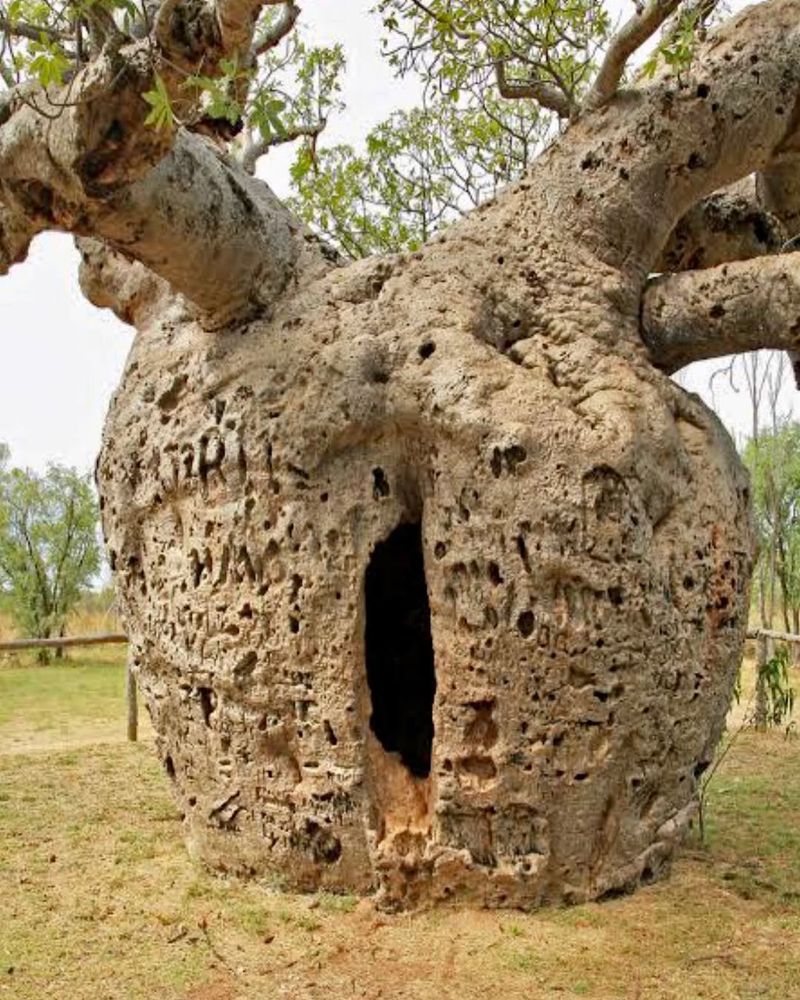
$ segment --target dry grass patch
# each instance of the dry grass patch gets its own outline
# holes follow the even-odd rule
[[[289,997],[299,1000],[341,1000],[352,997],[389,1000],[538,1000],[584,996],[607,1000],[735,1000],[800,998],[800,739],[746,733],[737,742],[712,786],[708,811],[709,845],[689,845],[670,879],[626,897],[599,904],[529,914],[445,909],[414,915],[388,916],[351,897],[289,895],[273,885],[237,883],[205,873],[187,857],[167,782],[147,745],[117,744],[46,753],[0,755],[0,997],[29,1000],[54,997],[84,1000],[255,1000]],[[0,721],[0,746],[9,725]]]
[[[124,669],[125,650],[116,645],[73,651],[62,660],[54,660],[46,665],[38,665],[34,654],[25,653],[0,660],[0,753],[17,753],[35,750],[47,750],[118,741],[124,737],[126,721]],[[151,731],[145,717],[142,721],[143,733],[147,737]]]

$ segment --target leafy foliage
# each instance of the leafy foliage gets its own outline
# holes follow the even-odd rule
[[[611,16],[601,0],[444,0],[378,0],[377,9],[382,17],[386,36],[383,43],[386,54],[399,73],[417,73],[428,88],[458,105],[465,94],[476,100],[493,77],[497,62],[504,62],[509,80],[527,81],[532,78],[555,86],[570,100],[576,99],[588,82],[600,47],[606,41],[611,27]]]
[[[144,122],[158,129],[166,129],[171,128],[174,122],[174,115],[169,94],[160,75],[156,74],[154,79],[155,87],[150,91],[145,92],[141,97],[151,106],[151,110]]]
[[[772,657],[759,667],[757,681],[757,685],[761,688],[764,707],[765,723],[778,727],[788,722],[792,715],[795,699],[795,692],[792,686],[789,673],[790,655],[787,645],[778,646]]]
[[[248,129],[259,137],[265,147],[300,130],[326,124],[330,115],[343,107],[340,99],[341,79],[346,63],[343,48],[339,45],[328,47],[309,47],[297,37],[291,37],[283,49],[271,49],[260,63],[249,98],[242,112]]]
[[[680,11],[671,32],[664,38],[645,62],[642,68],[643,75],[648,78],[654,75],[660,64],[665,64],[679,76],[691,66],[698,38],[698,31],[702,23],[700,7]]]
[[[748,441],[743,454],[744,461],[750,471],[753,506],[762,559],[768,558],[774,551],[775,569],[786,609],[793,616],[795,629],[800,621],[800,423],[785,422],[772,431],[761,433],[757,439]]]
[[[70,611],[99,569],[98,516],[97,504],[88,476],[82,476],[72,469],[52,464],[43,475],[16,468],[6,469],[0,463],[0,587],[8,593],[12,614],[23,634],[45,638],[59,634]]]
[[[486,93],[481,106],[462,108],[442,99],[429,106],[395,114],[372,130],[366,138],[364,154],[359,155],[351,146],[337,146],[315,152],[307,147],[300,150],[291,171],[296,193],[291,204],[297,213],[346,255],[355,258],[379,252],[416,249],[444,225],[496,194],[497,190],[522,174],[540,149],[550,122],[532,102],[507,102]]]

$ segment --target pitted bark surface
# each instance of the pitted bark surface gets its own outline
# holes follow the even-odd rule
[[[178,300],[144,321],[110,414],[99,469],[107,536],[142,685],[194,851],[214,867],[250,874],[278,873],[290,886],[378,893],[387,907],[466,899],[494,906],[591,899],[657,876],[667,865],[692,815],[696,786],[721,733],[744,634],[752,544],[744,475],[725,431],[704,406],[652,368],[638,334],[637,296],[618,294],[630,277],[582,246],[567,242],[524,183],[420,253],[334,270],[277,304],[272,317],[212,334],[190,320]],[[367,679],[368,579],[375,554],[401,525],[419,525],[435,675],[429,773],[372,731],[376,685]],[[424,610],[399,603],[398,635],[424,632]],[[395,683],[390,703],[404,712],[402,686]],[[398,659],[384,650],[387,672]]]

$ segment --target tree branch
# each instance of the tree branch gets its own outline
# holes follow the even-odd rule
[[[543,107],[553,111],[562,118],[569,118],[575,109],[573,104],[564,92],[554,85],[543,81],[531,80],[524,82],[512,82],[507,79],[504,61],[497,61],[494,67],[499,94],[506,99],[533,99]]]
[[[245,54],[249,53],[258,15],[262,7],[283,5],[286,0],[216,0],[215,10],[223,48],[227,56],[240,56],[243,63]]]
[[[259,158],[264,155],[271,149],[277,146],[292,142],[304,137],[314,140],[324,131],[327,123],[323,120],[312,125],[300,125],[289,129],[279,135],[275,135],[267,139],[251,140],[244,148],[240,158],[241,165],[248,174],[253,175]]]
[[[703,270],[663,276],[654,280],[644,295],[642,315],[642,335],[654,364],[671,373],[694,361],[765,348],[794,352],[800,349],[800,254],[784,254],[753,260],[734,262]]]
[[[56,42],[73,40],[72,33],[47,26],[32,25],[22,21],[10,19],[0,11],[0,31],[8,35],[39,42],[43,37]]]
[[[745,182],[714,194],[698,203],[679,221],[653,270],[660,272],[673,272],[701,269],[736,260],[744,260],[780,251],[789,238],[787,230],[778,217],[763,207],[752,180],[748,178]]]
[[[78,237],[75,242],[81,256],[79,278],[81,290],[88,301],[99,308],[110,308],[121,321],[137,327],[143,326],[150,316],[164,313],[167,303],[174,296],[169,284],[151,271],[138,261],[133,260],[114,250],[100,240],[87,237]]]
[[[725,22],[700,45],[691,66],[679,80],[664,69],[653,82],[605,105],[602,115],[586,115],[576,120],[560,141],[552,146],[539,170],[552,182],[545,215],[560,239],[579,238],[584,248],[604,263],[641,282],[656,268],[673,229],[697,203],[753,173],[771,169],[789,137],[800,129],[795,110],[800,108],[800,63],[797,58],[800,35],[797,0],[765,0]]]
[[[280,295],[296,271],[323,263],[302,227],[263,183],[245,176],[204,139],[175,128],[158,130],[145,124],[148,106],[141,96],[152,84],[152,58],[146,41],[94,60],[74,81],[72,102],[43,127],[42,116],[31,106],[18,107],[0,128],[0,250],[3,267],[23,258],[32,234],[49,228],[95,237],[159,275],[197,307],[204,325],[215,327],[260,310]],[[179,91],[182,75],[167,64],[163,72],[169,86]],[[56,96],[38,92],[36,100],[46,105]]]
[[[681,0],[648,0],[641,10],[625,23],[611,41],[597,76],[584,101],[584,106],[588,111],[600,108],[612,98],[623,76],[628,60],[661,26],[680,5]]]
[[[283,4],[283,9],[280,17],[276,23],[266,30],[255,39],[251,51],[251,58],[254,59],[275,47],[292,31],[301,13],[300,8],[291,1]]]
[[[12,210],[0,200],[0,275],[6,274],[13,265],[25,259],[31,242],[39,229],[30,219]]]

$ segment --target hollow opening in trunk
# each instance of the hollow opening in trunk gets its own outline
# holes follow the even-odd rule
[[[367,568],[365,583],[366,627],[365,635],[367,676],[372,702],[371,728],[385,750],[398,753],[406,767],[415,777],[426,777],[430,773],[433,732],[433,703],[436,687],[429,604],[424,569],[421,524],[413,523],[399,525],[387,539],[377,545]]]

